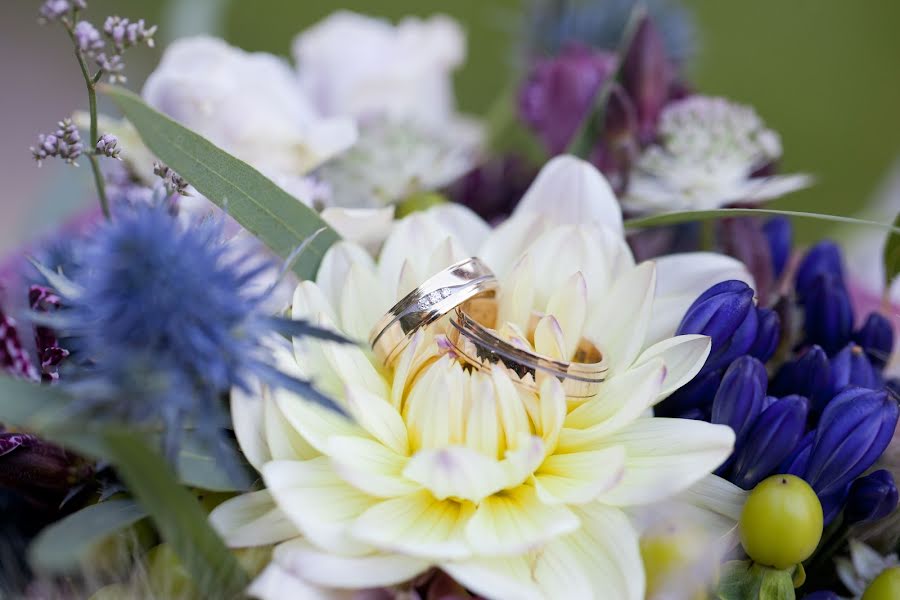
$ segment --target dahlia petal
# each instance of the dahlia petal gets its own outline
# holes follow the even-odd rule
[[[447,447],[419,451],[411,458],[403,471],[404,477],[419,484],[433,494],[436,499],[459,498],[478,503],[487,496],[504,489],[505,481],[504,471],[498,461],[470,448],[463,446],[449,446]]]
[[[570,543],[568,536],[558,540],[554,540],[542,548],[532,569],[534,579],[546,598],[563,598],[575,600],[594,600],[596,596],[589,572],[577,557],[577,547]],[[604,582],[603,586],[595,589],[603,589],[606,594],[608,589]]]
[[[562,505],[549,505],[541,502],[534,488],[530,486],[524,485],[503,493],[490,496],[480,503],[475,513],[466,526],[466,537],[471,547],[477,549],[480,554],[491,555],[504,555],[521,553],[548,540],[575,530],[579,525],[578,519],[570,509]]]
[[[360,208],[326,207],[320,215],[344,240],[355,243],[371,252],[377,251],[390,232],[394,217],[395,206],[387,206],[380,208]]]
[[[340,307],[347,281],[348,275],[353,268],[358,266],[361,271],[374,274],[376,269],[375,263],[371,255],[358,245],[344,240],[339,240],[329,247],[322,259],[315,281],[330,307]],[[375,288],[383,288],[381,282],[376,281]]]
[[[567,361],[574,353],[583,332],[587,315],[587,291],[586,284],[583,274],[579,271],[574,273],[556,293],[551,296],[546,308],[546,313],[555,317],[560,327],[565,344],[562,355]]]
[[[522,255],[503,282],[498,293],[498,315],[497,320],[498,324],[512,323],[520,328],[527,328],[534,305],[534,263],[529,253]]]
[[[538,432],[542,437],[547,454],[555,451],[568,409],[565,394],[561,384],[556,378],[547,378],[542,384],[539,402],[539,419],[535,419]]]
[[[532,578],[532,566],[525,555],[509,557],[479,557],[466,561],[442,562],[439,566],[456,581],[480,596],[500,598],[514,598],[518,600],[545,600],[545,597]]]
[[[566,360],[568,356],[567,349],[567,340],[565,339],[563,331],[557,319],[552,315],[547,315],[540,318],[535,329],[534,336],[534,341],[535,351],[539,354],[557,360]]]
[[[437,499],[427,491],[423,490],[414,494],[382,501],[370,508],[353,522],[351,531],[354,537],[381,549],[421,557],[440,559],[466,558],[472,554],[472,549],[467,545],[464,533],[475,509],[472,503]]]
[[[263,406],[264,414],[265,437],[269,450],[271,460],[308,460],[320,455],[299,433],[286,418],[279,407],[277,402],[272,396],[276,397],[283,394],[290,395],[286,390],[270,390],[259,402]]]
[[[519,259],[539,236],[547,229],[548,225],[538,214],[529,212],[513,216],[496,227],[480,248],[477,255],[494,271],[495,275],[502,280],[509,275]]]
[[[740,280],[755,288],[755,284],[751,274],[741,262],[733,258],[720,254],[708,252],[691,252],[664,256],[654,259],[657,266],[657,283],[654,304],[646,341],[648,345],[673,337],[681,320],[689,307],[702,293],[715,284],[728,280]]]
[[[607,445],[620,444],[625,446],[627,454],[624,477],[618,486],[601,496],[600,500],[607,504],[622,506],[645,504],[665,499],[690,487],[721,464],[732,453],[734,442],[734,433],[728,426],[720,426],[698,421],[682,419],[651,418],[637,420],[604,440]]]
[[[299,577],[293,572],[274,562],[270,562],[263,571],[251,584],[246,591],[248,596],[261,600],[282,600],[287,597],[293,600],[353,600],[355,592],[327,589],[312,585]]]
[[[240,495],[225,501],[214,509],[209,516],[210,524],[225,541],[228,546],[234,548],[260,546],[274,544],[300,535],[299,531],[281,510],[277,506],[269,491],[261,490]]]
[[[328,438],[335,436],[352,436],[369,437],[366,431],[357,424],[332,410],[307,401],[289,392],[276,395],[276,401],[283,416],[291,425],[314,449],[323,454],[327,454],[328,448]]]
[[[339,307],[341,328],[352,340],[363,341],[367,340],[370,332],[375,324],[394,304],[377,278],[373,268],[354,263],[345,275],[345,280],[338,303],[334,305]],[[365,298],[365,302],[360,302],[360,298]]]
[[[656,267],[652,260],[639,265],[617,280],[594,311],[586,327],[589,338],[596,343],[604,354],[608,363],[610,374],[621,373],[631,365],[644,346],[644,342],[653,306],[653,300],[656,283]]]
[[[457,203],[447,202],[429,208],[427,213],[454,235],[467,256],[475,256],[477,251],[492,232],[491,227],[473,211],[467,207]]]
[[[560,445],[567,451],[573,451],[572,443],[576,438],[584,441],[595,440],[605,441],[605,437],[619,430],[639,417],[656,399],[666,375],[665,366],[661,358],[654,358],[604,382],[597,395],[571,411],[566,417],[561,435]],[[584,436],[573,436],[572,430],[584,430]]]
[[[406,427],[399,412],[382,396],[378,396],[361,387],[347,386],[346,391],[346,402],[347,410],[355,421],[377,440],[398,454],[406,456],[409,454],[409,441]]]
[[[615,486],[621,479],[624,473],[626,456],[624,446],[612,446],[599,451],[556,454],[547,457],[534,476],[534,484],[539,499],[546,504],[583,504],[596,499],[599,495]]]
[[[350,557],[337,555],[320,551],[303,539],[297,539],[278,545],[273,555],[273,562],[288,571],[313,584],[333,588],[359,589],[395,585],[409,580],[429,568],[429,562],[423,559],[399,554],[379,553]],[[290,595],[283,595],[279,598],[294,597]]]
[[[404,469],[409,461],[407,457],[399,454],[375,441],[353,436],[342,437],[338,436],[329,439],[328,444],[329,450],[328,454],[339,477],[354,487],[375,497],[392,497],[410,494],[421,487],[404,476]]]
[[[363,554],[369,551],[368,547],[348,535],[348,527],[356,518],[378,501],[366,494],[349,485],[338,476],[329,458],[321,457],[307,461],[274,461],[265,465],[262,472],[265,484],[278,506],[285,514],[312,543],[330,552],[354,555]]]
[[[681,335],[661,341],[644,350],[636,360],[633,366],[639,366],[654,358],[661,358],[665,366],[666,372],[662,387],[656,401],[663,399],[693,379],[702,368],[710,352],[710,340],[707,336],[697,335]]]
[[[255,469],[260,470],[263,464],[272,459],[265,436],[265,427],[264,404],[260,400],[263,394],[260,383],[253,383],[255,393],[249,395],[238,388],[232,389],[230,405],[234,430],[241,451]]]
[[[606,226],[623,236],[624,231],[621,210],[612,189],[602,174],[591,163],[570,155],[560,155],[547,162],[520,201],[514,215],[526,212],[534,212],[556,224],[577,224],[588,223]]]

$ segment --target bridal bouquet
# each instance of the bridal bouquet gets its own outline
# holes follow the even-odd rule
[[[900,226],[766,208],[766,202],[814,183],[810,175],[779,173],[780,138],[751,107],[697,90],[685,76],[691,28],[687,14],[662,3],[535,6],[524,24],[518,65],[497,76],[497,101],[488,119],[459,113],[454,103],[451,74],[465,59],[464,29],[449,17],[407,18],[396,23],[342,11],[299,31],[289,59],[241,50],[211,36],[176,40],[136,95],[125,88],[125,57],[153,44],[157,29],[142,20],[92,15],[85,0],[47,0],[36,5],[45,35],[68,36],[87,92],[88,111],[74,111],[38,137],[30,152],[46,172],[79,164],[99,207],[10,258],[0,325],[0,491],[3,537],[0,583],[5,598],[497,599],[900,599],[897,424],[900,381],[893,351],[897,309],[889,286],[900,269]],[[881,281],[864,280],[829,239],[804,248],[792,240],[792,219],[837,220],[884,240]],[[119,115],[99,113],[98,96],[111,100]]]

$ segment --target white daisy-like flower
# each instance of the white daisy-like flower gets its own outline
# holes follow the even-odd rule
[[[558,380],[549,377],[536,393],[516,386],[503,369],[485,373],[467,369],[442,341],[442,324],[418,333],[391,368],[383,368],[366,349],[304,339],[277,345],[279,368],[313,380],[354,418],[348,421],[286,391],[262,388],[251,398],[236,392],[232,400],[234,427],[244,453],[261,475],[266,488],[228,500],[210,515],[213,524],[232,547],[275,545],[272,561],[249,590],[259,598],[341,598],[351,590],[400,584],[435,566],[477,593],[490,598],[590,598],[642,600],[646,581],[631,509],[669,500],[715,515],[730,528],[736,511],[730,489],[711,483],[708,474],[731,453],[734,436],[730,428],[698,421],[650,417],[647,409],[696,375],[709,353],[709,338],[694,335],[673,337],[676,323],[692,299],[716,281],[750,277],[733,259],[701,253],[636,264],[625,242],[618,205],[606,181],[590,164],[568,156],[549,162],[509,221],[495,231],[464,207],[444,204],[397,221],[376,260],[354,243],[340,242],[327,252],[315,282],[302,282],[294,294],[292,315],[336,328],[355,339],[366,339],[370,329],[393,303],[435,272],[469,255],[482,257],[500,278],[499,311],[506,331],[521,331],[535,312],[541,321],[528,341],[540,353],[568,359],[582,335],[594,342],[607,358],[610,370],[596,397],[577,400],[566,397]],[[681,313],[676,317],[659,313],[667,307]]]
[[[631,174],[627,194],[622,201],[625,210],[641,213],[653,213],[666,211],[711,209],[734,203],[756,203],[772,199],[810,185],[812,180],[808,175],[754,176],[755,172],[781,157],[782,149],[779,134],[767,128],[752,108],[734,103],[722,98],[695,95],[668,105],[661,114],[659,124],[659,142],[647,148],[639,158]]]

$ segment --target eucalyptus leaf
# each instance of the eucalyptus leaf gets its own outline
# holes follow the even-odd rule
[[[109,431],[103,436],[110,453],[110,458],[128,488],[148,511],[164,541],[170,545],[192,577],[192,581],[203,597],[226,600],[239,597],[249,582],[249,578],[236,559],[209,525],[207,516],[194,496],[180,485],[162,457],[142,440],[125,431]]]
[[[885,286],[889,287],[900,272],[900,234],[897,233],[900,228],[900,213],[898,213],[893,224],[893,229],[889,234],[884,247],[883,258],[885,274]]]
[[[108,500],[86,507],[43,529],[30,546],[29,551],[29,561],[32,566],[40,571],[54,573],[76,571],[92,549],[105,538],[143,519],[147,514],[141,506],[131,500]]]
[[[895,235],[900,234],[900,223],[889,224],[842,216],[825,214],[758,208],[722,208],[710,210],[695,210],[664,213],[643,217],[628,219],[624,222],[625,227],[631,229],[675,224],[728,217],[774,215],[827,221],[835,223],[869,227],[888,231]]]
[[[206,197],[218,205],[277,254],[286,259],[306,240],[322,229],[292,265],[293,270],[302,280],[314,277],[325,251],[340,237],[315,212],[282,189],[249,165],[225,152],[201,136],[150,107],[135,94],[122,88],[105,84],[98,86],[104,94],[110,97],[139,133],[143,141],[152,152]]]

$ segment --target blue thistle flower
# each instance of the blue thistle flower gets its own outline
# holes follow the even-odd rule
[[[249,391],[253,379],[290,388],[313,401],[336,408],[332,402],[306,382],[273,369],[266,338],[276,333],[298,336],[311,335],[335,341],[344,341],[342,337],[302,322],[272,317],[259,310],[265,294],[250,292],[250,283],[274,267],[271,261],[231,255],[221,236],[222,221],[209,219],[187,226],[170,214],[164,204],[125,206],[115,220],[99,227],[83,247],[80,256],[82,265],[73,276],[76,293],[59,290],[66,298],[56,326],[72,338],[72,362],[78,367],[64,379],[77,398],[75,409],[132,424],[164,427],[164,453],[174,459],[185,425],[192,424],[202,439],[218,452],[227,452],[221,432],[229,424],[223,401],[232,387]]]

